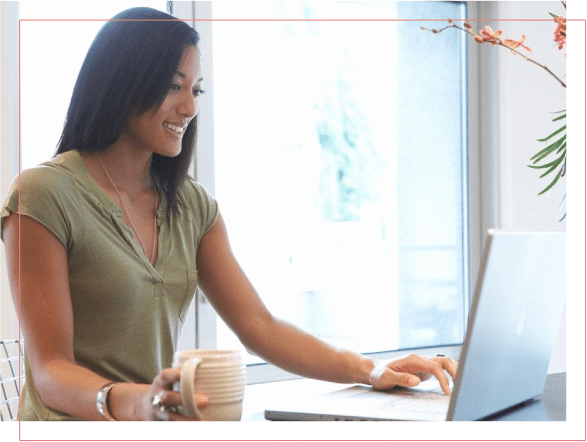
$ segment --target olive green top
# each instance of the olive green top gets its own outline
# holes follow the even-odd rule
[[[89,172],[78,151],[73,150],[57,156],[53,160],[21,173],[14,182],[1,212],[2,226],[0,234],[3,238],[3,222],[10,212],[20,213],[36,220],[54,234],[67,250],[69,277],[74,324],[74,353],[76,363],[112,381],[150,383],[162,369],[171,366],[180,331],[197,286],[196,254],[201,239],[216,222],[218,211],[217,203],[204,188],[187,177],[179,190],[179,213],[171,215],[170,222],[166,221],[166,201],[163,197],[156,214],[159,229],[157,261],[153,267],[135,239],[132,229],[122,222],[122,211],[98,185]],[[74,417],[42,405],[27,358],[25,340],[25,366],[26,382],[21,394],[21,420],[66,420]]]

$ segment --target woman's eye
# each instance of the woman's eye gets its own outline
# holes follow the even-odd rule
[[[180,89],[180,85],[176,84],[171,84],[170,89],[172,91],[179,91]]]
[[[194,96],[196,96],[196,97],[200,95],[205,93],[205,91],[201,89],[195,89],[193,92]]]

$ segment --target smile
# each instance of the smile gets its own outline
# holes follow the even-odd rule
[[[182,127],[171,124],[164,121],[163,126],[174,132],[178,134],[183,134],[185,130],[185,127]]]

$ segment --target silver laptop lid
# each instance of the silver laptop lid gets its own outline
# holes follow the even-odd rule
[[[469,323],[459,359],[460,365],[447,418],[451,420],[473,420],[482,418],[542,394],[550,359],[562,313],[566,291],[566,234],[562,232],[510,232],[490,230],[488,236],[471,305]]]

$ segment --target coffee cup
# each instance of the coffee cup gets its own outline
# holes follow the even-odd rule
[[[181,351],[174,353],[173,368],[181,368],[181,376],[179,385],[175,384],[174,389],[180,392],[184,406],[178,410],[187,417],[213,421],[237,421],[241,419],[246,379],[245,365],[240,351],[236,350],[196,349]],[[208,397],[209,403],[205,408],[199,410],[194,398],[194,394],[201,394]]]

